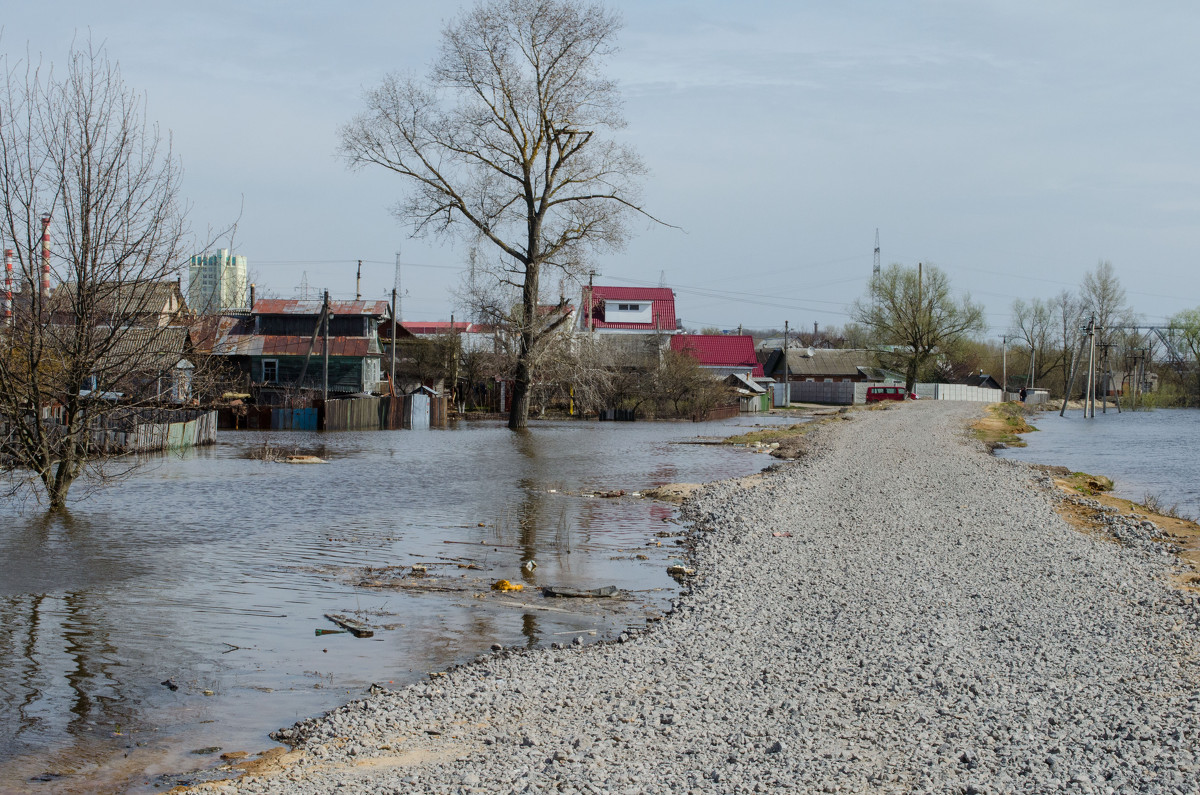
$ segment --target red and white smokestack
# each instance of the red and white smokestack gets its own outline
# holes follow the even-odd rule
[[[5,249],[5,273],[4,296],[4,323],[11,326],[13,322],[13,261],[14,251],[11,249]]]
[[[41,291],[43,295],[48,295],[50,287],[50,236],[49,231],[50,217],[46,216],[41,219],[43,229],[42,242],[42,270]]]

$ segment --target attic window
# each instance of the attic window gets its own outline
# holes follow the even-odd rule
[[[618,311],[641,311],[641,304],[626,304],[618,304]]]

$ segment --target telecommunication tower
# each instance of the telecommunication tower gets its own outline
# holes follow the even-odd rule
[[[874,252],[873,263],[873,277],[879,275],[881,271],[880,254],[880,248],[879,231],[877,227],[875,234]]]

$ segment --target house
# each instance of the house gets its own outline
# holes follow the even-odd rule
[[[670,337],[670,350],[690,355],[696,359],[702,368],[712,371],[715,376],[721,378],[735,374],[750,377],[760,377],[764,375],[763,365],[757,360],[753,338],[749,335],[729,335],[680,334]]]
[[[789,348],[787,352],[787,379],[792,382],[872,382],[889,380],[893,374],[878,367],[875,351],[856,349],[835,349]],[[785,371],[782,348],[765,353],[764,373],[778,381],[783,381]]]
[[[732,388],[737,395],[741,412],[749,412],[768,411],[770,407],[770,398],[767,387],[757,379],[738,373],[733,373],[723,378],[723,383]]]
[[[91,343],[103,349],[80,394],[96,393],[112,399],[136,403],[186,403],[192,398],[192,377],[195,367],[190,358],[195,358],[189,329],[181,326],[144,328],[139,327],[101,328],[94,333]]]
[[[328,391],[339,395],[388,391],[382,375],[379,326],[391,319],[387,301],[341,300],[329,301],[328,354],[326,358],[326,332],[322,321],[323,301],[296,299],[259,299],[248,313],[233,313],[217,316],[205,326],[200,347],[235,362],[258,392],[260,403],[281,403],[288,394],[302,390],[323,391],[326,383],[325,369],[328,358]]]
[[[997,390],[1002,389],[1001,383],[987,373],[979,373],[950,381],[948,383],[965,385]]]
[[[674,335],[679,331],[680,325],[675,313],[675,301],[674,292],[668,288],[624,287],[594,285],[584,288],[577,330],[602,334],[657,334]]]
[[[496,331],[494,326],[466,321],[406,321],[400,325],[416,339],[431,339],[452,334],[456,336],[462,352],[495,352],[497,347]]]
[[[114,325],[140,327],[162,327],[178,324],[189,315],[179,280],[127,280],[95,283],[85,295],[91,306],[84,306],[82,313],[95,325]],[[77,304],[78,297],[68,285],[64,284],[55,289],[50,300],[53,324],[72,325],[81,308]]]

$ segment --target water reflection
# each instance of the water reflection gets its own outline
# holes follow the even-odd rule
[[[534,433],[514,434],[497,424],[469,425],[455,432],[225,433],[217,446],[159,458],[118,487],[52,516],[0,506],[0,743],[0,781],[26,781],[49,765],[78,770],[79,759],[110,751],[143,763],[194,764],[186,750],[209,745],[251,749],[263,746],[267,731],[337,705],[376,681],[400,684],[473,657],[493,644],[534,646],[592,630],[604,636],[641,623],[673,593],[674,583],[664,574],[666,549],[634,555],[672,515],[671,507],[645,501],[586,499],[577,495],[599,489],[641,489],[677,480],[706,481],[758,471],[769,459],[717,448],[671,444],[684,437],[733,434],[732,424],[687,425],[544,423]],[[418,561],[437,565],[440,577],[466,585],[463,596],[358,588],[364,566],[409,566]],[[582,587],[612,584],[642,596],[639,602],[567,606],[568,612],[521,609],[521,600],[534,604],[543,583]],[[327,612],[359,613],[383,629],[371,640],[315,635]],[[325,466],[292,466],[262,461],[254,455],[266,444],[327,459]],[[488,596],[487,585],[496,578],[524,582],[521,599]],[[178,692],[159,684],[170,678]]]

